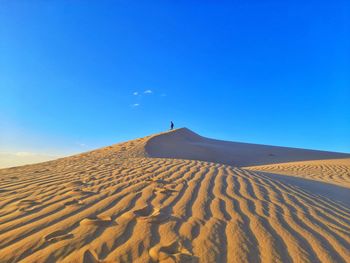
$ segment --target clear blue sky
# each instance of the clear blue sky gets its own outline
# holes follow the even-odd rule
[[[82,151],[166,130],[171,119],[179,127],[185,126],[204,136],[228,140],[346,152],[350,152],[350,1],[344,1],[113,1],[17,1],[0,1],[0,122],[1,150],[62,154]]]

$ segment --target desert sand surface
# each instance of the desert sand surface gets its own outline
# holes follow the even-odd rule
[[[252,166],[279,163],[300,161],[330,159],[350,158],[350,154],[321,151],[284,147],[234,142],[216,140],[203,137],[186,128],[182,128],[170,133],[164,133],[150,138],[146,146],[146,150],[150,157],[186,159],[214,162],[231,165],[237,167]]]
[[[341,159],[319,160],[299,162],[284,163],[265,165],[248,167],[244,167],[247,169],[285,175],[300,177],[307,179],[315,180],[336,185],[350,187],[350,158],[345,159]]]
[[[204,138],[186,129],[172,131],[118,144],[81,154],[43,163],[4,169],[0,169],[0,262],[350,262],[350,206],[346,196],[350,197],[348,155],[336,153],[218,141]],[[265,169],[251,166],[258,165],[294,166],[298,160],[304,168],[290,168],[291,173]],[[321,161],[315,161],[317,170],[309,160],[323,160],[326,164],[318,165]],[[336,184],[343,182],[342,187]],[[247,170],[242,166],[250,166]]]

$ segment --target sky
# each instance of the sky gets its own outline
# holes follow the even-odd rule
[[[171,119],[179,127],[186,127],[204,136],[226,140],[342,152],[350,152],[350,2],[337,0],[321,1],[104,1],[18,1],[0,1],[0,165],[17,164],[19,160],[51,158],[85,151],[167,130]]]

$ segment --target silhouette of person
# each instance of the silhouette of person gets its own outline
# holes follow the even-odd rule
[[[175,129],[174,128],[174,124],[171,120],[170,129],[171,130]]]

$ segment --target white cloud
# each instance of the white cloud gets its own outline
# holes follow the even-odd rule
[[[131,107],[137,107],[141,105],[137,103],[136,103],[131,105],[133,106]]]
[[[139,93],[137,92],[133,92],[134,97],[135,96],[139,95]]]
[[[152,90],[148,90],[150,89],[144,91],[145,94],[149,94],[153,93]]]

